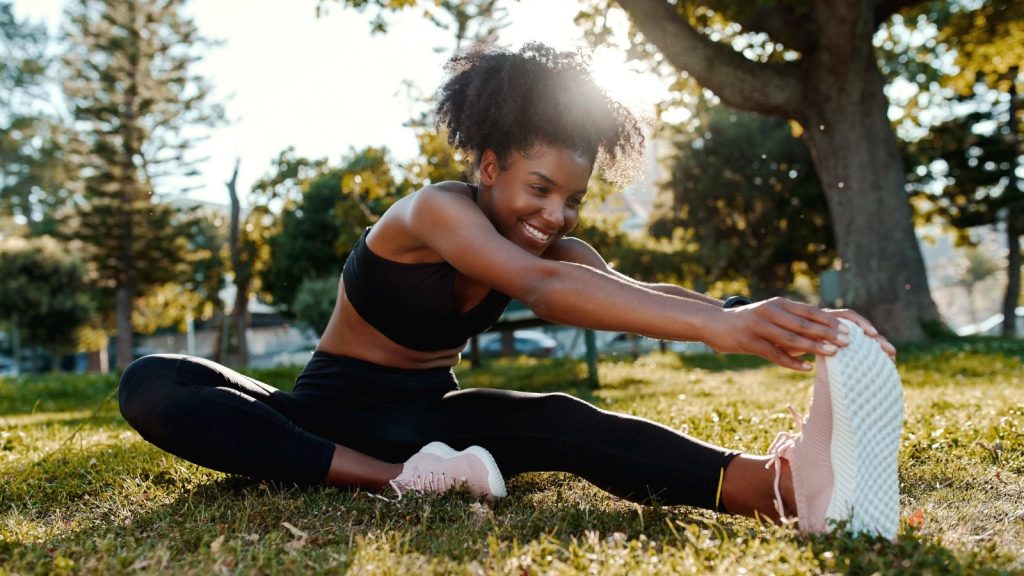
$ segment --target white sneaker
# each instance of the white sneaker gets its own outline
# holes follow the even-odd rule
[[[779,485],[781,469],[777,460],[786,459],[790,465],[800,530],[817,533],[828,531],[830,522],[848,520],[850,530],[855,532],[878,533],[890,539],[895,538],[899,522],[899,491],[897,473],[897,457],[903,410],[902,387],[894,365],[875,340],[867,336],[854,323],[842,320],[850,331],[850,344],[829,358],[819,356],[812,403],[809,416],[805,419],[794,413],[800,433],[780,433],[769,450],[776,471],[775,492],[780,517],[785,521]]]
[[[493,458],[487,450],[479,446],[473,446],[461,451],[456,451],[442,442],[432,442],[423,448],[404,463],[402,474],[389,482],[400,497],[409,490],[422,493],[439,494],[464,486],[475,496],[491,499],[506,496],[507,492],[503,478]]]

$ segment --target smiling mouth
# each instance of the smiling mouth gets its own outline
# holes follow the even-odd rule
[[[523,221],[522,225],[527,234],[539,242],[547,242],[555,235],[552,233],[546,233],[539,229]]]

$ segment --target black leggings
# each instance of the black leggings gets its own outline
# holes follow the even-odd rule
[[[505,478],[529,471],[561,471],[576,474],[608,492],[633,501],[691,505],[720,511],[720,482],[726,465],[737,454],[706,444],[648,420],[601,410],[583,401],[561,393],[541,394],[489,389],[460,390],[451,369],[407,370],[390,368],[355,359],[317,352],[297,380],[292,393],[284,392],[202,358],[176,355],[151,355],[133,362],[122,376],[119,392],[122,415],[146,439],[162,449],[200,465],[229,473],[310,484],[324,482],[336,443],[388,462],[403,462],[430,441],[443,441],[458,450],[475,444],[490,450]]]

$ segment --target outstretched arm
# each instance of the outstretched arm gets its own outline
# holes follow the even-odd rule
[[[583,240],[571,237],[562,239],[548,250],[543,256],[549,259],[582,264],[612,275],[622,280],[660,293],[705,303],[721,307],[722,301],[698,292],[677,285],[661,283],[648,283],[637,280],[620,273],[609,266],[602,256],[591,246]]]
[[[584,241],[577,238],[564,238],[544,254],[546,258],[582,264],[616,276],[623,280],[661,293],[706,303],[719,307],[723,305],[722,301],[689,289],[671,284],[657,283],[646,283],[633,279],[614,270],[595,249]],[[876,339],[884,350],[891,358],[895,358],[896,350],[877,330],[867,319],[849,309],[827,309],[823,312],[838,318],[848,319],[862,328],[867,335]],[[792,354],[799,354],[799,351],[793,350]]]
[[[701,340],[717,351],[758,355],[789,368],[805,371],[811,367],[795,356],[807,353],[831,355],[844,341],[841,324],[835,317],[814,307],[781,299],[774,299],[735,309],[724,310],[713,299],[709,302],[663,293],[628,280],[624,276],[600,270],[589,265],[536,257],[501,235],[470,198],[436,187],[427,187],[416,193],[400,214],[408,234],[419,243],[435,252],[462,273],[522,301],[540,317],[553,322],[600,330],[625,331],[665,340]]]

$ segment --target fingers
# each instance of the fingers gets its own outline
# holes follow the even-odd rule
[[[796,356],[808,353],[819,355],[831,356],[838,351],[838,346],[824,339],[826,336],[818,335],[817,328],[810,331],[816,335],[812,337],[804,337],[780,321],[780,325],[765,325],[760,328],[760,335],[774,346],[779,348],[785,353],[791,356]],[[846,337],[839,335],[841,346],[849,341],[842,342]]]
[[[840,347],[848,344],[850,340],[842,333],[849,331],[837,318],[814,307],[781,299],[763,302],[756,311],[762,320],[753,328],[759,335],[784,351],[795,354],[811,353],[818,355],[833,355]]]
[[[876,340],[887,355],[895,361],[897,350],[867,319],[852,310],[844,309],[840,310],[831,310],[829,311],[834,317],[846,319],[854,323],[863,330],[865,334]]]
[[[849,333],[849,329],[840,322],[834,315],[815,307],[809,305],[783,300],[779,308],[783,313],[775,320],[779,325],[786,329],[811,339],[820,340],[827,340],[837,346],[844,346],[850,342],[845,335]]]
[[[762,357],[783,367],[804,372],[810,371],[813,367],[811,364],[801,359],[802,353],[795,355],[776,346],[767,340],[761,339],[754,346],[751,353]]]

